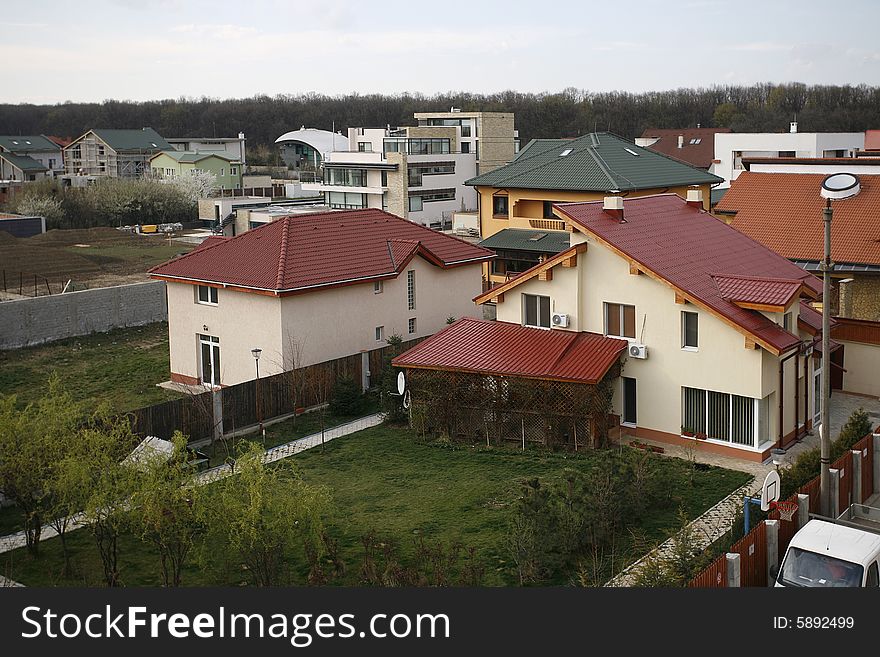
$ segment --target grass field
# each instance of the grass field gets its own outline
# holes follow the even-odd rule
[[[305,480],[327,485],[333,493],[333,509],[325,520],[331,536],[338,540],[346,574],[332,583],[357,585],[363,556],[362,537],[370,531],[399,545],[405,560],[413,551],[413,540],[422,535],[429,542],[440,540],[447,546],[455,541],[476,548],[478,561],[484,571],[483,585],[516,585],[515,568],[505,544],[509,507],[519,494],[521,482],[529,476],[549,480],[559,477],[566,468],[589,469],[595,464],[595,455],[588,452],[576,454],[513,451],[417,443],[405,429],[381,426],[328,443],[324,452],[314,449],[294,457]],[[690,463],[656,456],[660,475],[681,498],[668,507],[651,510],[641,525],[648,538],[661,541],[675,525],[679,503],[693,518],[747,481],[749,475],[715,467],[694,472],[693,485],[687,483]],[[73,533],[75,576],[60,581],[60,551],[57,539],[43,543],[43,557],[33,560],[22,550],[0,557],[0,570],[27,585],[100,585],[100,563],[88,529]],[[121,543],[121,572],[125,585],[154,585],[160,583],[158,559],[151,549],[130,536]],[[242,584],[241,571],[226,572],[219,578],[192,562],[184,574],[184,585]],[[304,584],[306,568],[300,550],[287,556],[291,584]],[[565,575],[557,583],[566,583]]]
[[[171,399],[180,395],[154,385],[169,379],[169,353],[166,323],[156,323],[147,326],[122,329],[62,340],[43,345],[0,352],[0,395],[16,394],[20,403],[25,404],[40,397],[52,372],[56,372],[75,399],[83,402],[92,408],[102,401],[107,401],[115,411],[126,411]]]

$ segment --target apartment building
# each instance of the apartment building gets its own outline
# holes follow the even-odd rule
[[[491,171],[512,161],[519,149],[519,135],[514,126],[514,114],[498,112],[469,112],[453,107],[447,112],[418,112],[413,115],[420,127],[456,127],[456,137],[461,153],[472,153],[476,154],[477,175]]]

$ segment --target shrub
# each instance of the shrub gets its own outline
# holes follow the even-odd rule
[[[338,416],[351,416],[359,414],[363,410],[364,404],[364,398],[360,386],[351,378],[337,380],[333,387],[329,404],[331,413]]]

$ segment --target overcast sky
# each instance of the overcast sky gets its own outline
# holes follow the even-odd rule
[[[809,84],[880,84],[880,1],[742,0],[492,1],[427,0],[346,2],[339,0],[4,0],[0,20],[0,102],[56,103],[66,101],[137,100],[207,96],[221,98],[313,92],[326,94],[467,91],[558,91],[568,87],[599,91],[615,90],[640,91],[739,83],[800,81]]]

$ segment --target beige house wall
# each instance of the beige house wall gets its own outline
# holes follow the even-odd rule
[[[880,346],[836,339],[844,346],[844,366],[846,370],[843,380],[843,389],[847,392],[880,397]]]
[[[182,283],[167,282],[171,373],[174,380],[192,383],[201,378],[199,334],[214,335],[220,339],[221,385],[231,385],[255,378],[255,364],[250,349],[261,348],[260,375],[271,375],[282,371],[296,360],[300,366],[321,362],[384,346],[386,338],[396,333],[406,340],[430,335],[444,327],[448,316],[480,316],[480,310],[471,301],[481,290],[480,262],[444,270],[416,256],[400,276],[382,282],[382,292],[375,295],[373,281],[285,297],[278,297],[219,288],[217,306],[196,303],[198,286]],[[406,270],[415,270],[415,311],[408,310]],[[376,326],[384,326],[384,338],[380,342],[375,339]],[[408,333],[408,319],[416,318],[416,333]]]
[[[394,334],[408,340],[430,335],[444,327],[448,317],[480,317],[480,311],[471,300],[481,292],[480,263],[443,270],[416,256],[397,278],[383,281],[381,293],[375,294],[373,282],[282,298],[282,313],[285,363],[290,366],[295,350],[299,350],[298,359],[303,366],[383,346],[387,338]],[[408,310],[407,287],[407,272],[415,270],[415,310]],[[408,333],[409,318],[416,318],[416,333]],[[383,339],[376,341],[375,328],[383,325]]]
[[[880,321],[880,276],[854,273],[847,275],[854,279],[852,283],[840,284],[840,315],[844,317],[874,321]]]
[[[479,174],[491,171],[511,162],[515,155],[514,128],[514,113],[480,113],[478,120],[479,160]]]
[[[407,154],[399,152],[388,152],[385,157],[388,163],[397,165],[397,170],[388,170],[387,175],[387,206],[386,211],[404,219],[408,219],[409,210],[408,189]]]
[[[637,382],[637,428],[648,430],[645,437],[652,437],[652,432],[678,437],[682,426],[682,386],[763,399],[769,396],[766,428],[758,446],[748,449],[727,442],[710,440],[698,442],[739,451],[744,457],[759,460],[779,437],[779,413],[777,391],[779,384],[779,358],[760,348],[746,349],[744,335],[710,312],[691,303],[677,304],[673,288],[646,274],[630,275],[628,262],[592,238],[580,233],[573,233],[572,243],[587,242],[587,251],[578,255],[577,268],[553,267],[551,281],[540,281],[535,277],[505,293],[503,301],[497,304],[497,320],[518,323],[522,322],[522,294],[537,294],[551,297],[551,312],[569,314],[571,323],[568,330],[604,333],[604,302],[634,305],[636,313],[636,341],[647,345],[649,358],[642,360],[626,356],[622,376],[635,378]],[[783,429],[786,436],[794,430],[794,360],[795,356],[785,363],[784,418]],[[682,310],[698,314],[698,349],[694,351],[681,348]],[[614,413],[622,415],[622,380],[614,397]],[[803,417],[803,402],[801,398],[798,416]],[[798,317],[795,312],[792,319],[794,326]],[[803,358],[799,363],[803,377]],[[802,378],[799,383],[802,398]]]
[[[200,356],[199,333],[214,336],[220,339],[221,385],[231,385],[255,378],[255,365],[251,350],[256,347],[261,348],[260,376],[281,372],[281,300],[277,297],[218,289],[218,304],[214,306],[197,303],[197,286],[183,283],[167,282],[170,361],[172,375],[200,379]]]

